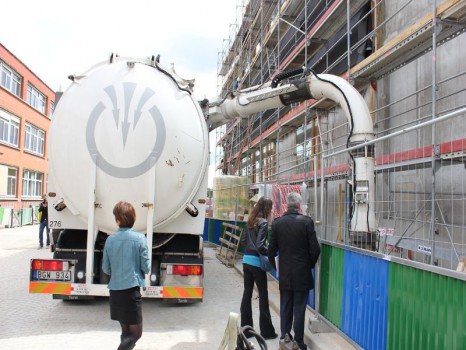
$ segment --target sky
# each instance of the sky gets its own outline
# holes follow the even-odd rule
[[[167,68],[174,62],[176,72],[182,77],[188,79],[195,78],[194,96],[199,100],[206,98],[210,99],[217,95],[217,70],[218,54],[224,46],[224,39],[228,39],[240,9],[241,0],[170,0],[166,1],[148,0],[133,0],[129,1],[115,0],[11,0],[2,2],[2,14],[0,22],[0,42],[48,85],[53,91],[65,91],[71,82],[66,78],[72,74],[80,75],[96,64],[108,59],[111,53],[116,53],[122,57],[147,57],[160,55],[160,63]]]
[[[32,70],[53,90],[57,91],[66,89],[70,83],[67,77],[71,74],[81,74],[95,64],[108,59],[111,53],[116,53],[121,56],[146,57],[160,54],[161,64],[167,67],[173,62],[177,73],[184,78],[196,78],[194,95],[200,98],[212,98],[216,93],[216,79],[218,52],[222,50],[223,40],[229,37],[230,25],[235,23],[238,4],[240,0],[172,0],[165,1],[149,0],[133,0],[129,1],[115,0],[71,0],[15,0],[3,2],[0,26],[0,42]]]

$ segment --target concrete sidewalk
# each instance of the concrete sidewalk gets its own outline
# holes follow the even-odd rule
[[[305,342],[310,349],[315,350],[340,350],[359,349],[346,340],[343,336],[336,332],[327,325],[323,321],[317,320],[313,312],[308,308],[306,311],[306,320],[310,320],[305,328]],[[280,316],[280,296],[279,292],[278,281],[269,274],[268,275],[268,291],[270,307]],[[239,274],[243,275],[242,260],[242,256],[240,259],[236,259],[234,267],[238,272]],[[313,323],[313,329],[315,328],[319,329],[319,333],[312,333],[310,329],[311,325],[310,319]],[[279,329],[275,330],[279,333]],[[278,344],[278,338],[277,340],[277,346]]]

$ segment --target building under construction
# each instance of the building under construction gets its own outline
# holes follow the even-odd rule
[[[359,91],[368,106],[373,123],[375,139],[352,152],[348,140],[353,130],[340,105],[326,99],[312,99],[238,119],[216,130],[216,176],[232,175],[247,178],[240,186],[251,198],[255,193],[271,195],[279,210],[286,191],[299,190],[305,199],[307,213],[316,220],[318,236],[323,240],[372,249],[384,254],[455,270],[466,254],[466,62],[464,55],[466,44],[466,2],[458,0],[280,0],[245,0],[237,5],[237,22],[230,26],[230,36],[224,40],[218,61],[218,91],[220,96],[233,96],[251,87],[264,85],[279,75],[285,77],[297,74],[333,74],[346,79]],[[374,232],[364,238],[350,232],[350,222],[356,213],[354,204],[360,200],[375,211]],[[375,158],[373,182],[355,182],[355,163],[351,161],[355,151]],[[369,185],[373,194],[373,198],[367,195]]]

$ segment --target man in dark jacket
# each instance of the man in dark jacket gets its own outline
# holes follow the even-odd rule
[[[280,349],[284,343],[293,342],[292,349],[308,349],[304,342],[304,335],[305,313],[309,291],[314,288],[312,269],[315,265],[320,254],[320,247],[317,239],[313,221],[310,217],[299,214],[301,197],[297,192],[292,192],[287,195],[287,211],[284,215],[273,222],[268,253],[269,261],[275,266],[275,258],[279,252],[279,264],[278,268],[280,296],[280,318],[281,326]],[[293,324],[294,340],[290,333]]]

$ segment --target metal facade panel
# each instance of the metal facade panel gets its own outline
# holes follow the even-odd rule
[[[365,349],[382,350],[386,348],[387,330],[388,276],[389,265],[387,261],[355,252],[345,250],[344,291],[342,313],[342,331]]]
[[[336,247],[330,246],[325,244],[321,244],[321,255],[320,260],[321,264],[320,275],[320,308],[319,312],[329,321],[334,324],[337,328],[341,329],[342,300],[343,292],[343,281],[344,259],[344,250]]]
[[[466,282],[461,280],[431,272],[407,266],[391,263],[389,275],[389,293],[388,314],[387,349],[399,350],[406,349],[414,350],[419,349],[466,349]]]

